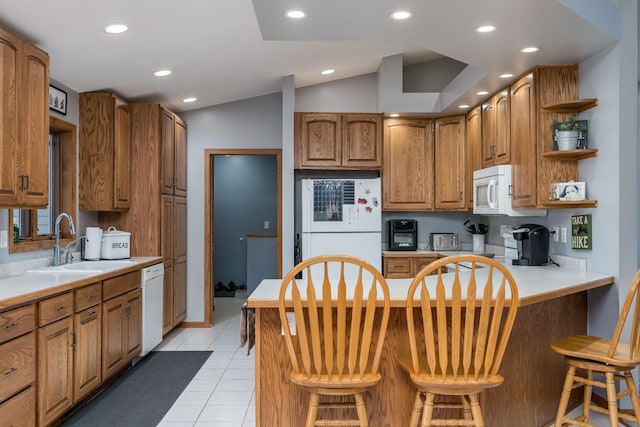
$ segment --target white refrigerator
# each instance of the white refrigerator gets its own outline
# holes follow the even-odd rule
[[[318,255],[331,254],[352,255],[365,260],[381,271],[381,178],[361,179],[302,179],[302,260]]]

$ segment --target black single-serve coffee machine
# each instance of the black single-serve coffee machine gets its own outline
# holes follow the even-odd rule
[[[524,224],[512,231],[514,238],[517,241],[518,259],[512,259],[512,265],[535,266],[542,265],[548,263],[549,251],[549,229],[542,225],[534,224]]]

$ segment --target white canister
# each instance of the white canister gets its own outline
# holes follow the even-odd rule
[[[101,256],[101,250],[103,230],[98,227],[86,227],[85,236],[85,251],[84,258],[87,260],[99,260]]]
[[[472,237],[473,248],[473,252],[484,252],[485,250],[485,235],[483,234],[473,234]]]

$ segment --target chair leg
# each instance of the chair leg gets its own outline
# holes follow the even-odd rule
[[[470,403],[467,395],[462,395],[461,398],[462,403],[463,407],[463,416],[464,420],[473,420]]]
[[[369,427],[368,417],[365,404],[362,393],[357,393],[353,396],[355,397],[357,414],[361,427]]]
[[[477,427],[484,427],[484,422],[481,409],[479,404],[478,393],[474,393],[469,395],[471,411],[473,415],[474,425]]]
[[[584,416],[583,422],[589,422],[590,409],[592,393],[593,386],[589,384],[585,384],[584,387],[583,413],[583,418]],[[593,381],[593,374],[591,370],[587,370],[586,376],[589,381]]]
[[[611,426],[617,426],[619,418],[618,417],[618,411],[617,390],[616,392],[614,373],[612,372],[606,372],[605,374],[609,414],[610,422]]]
[[[309,405],[305,427],[315,427],[317,417],[319,402],[319,395],[315,393],[311,393],[309,401]]]
[[[624,376],[628,391],[630,389],[630,398],[634,412],[635,420],[636,424],[640,424],[640,399],[638,398],[638,394],[637,389],[635,385],[633,377],[630,371],[625,371]]]
[[[565,415],[572,389],[575,375],[576,367],[570,365],[565,379],[565,380],[555,421],[553,426],[561,426],[563,425],[562,421]]]
[[[416,394],[413,409],[409,425],[411,427],[418,427],[420,419],[420,415],[422,411],[424,403],[423,402],[423,398],[424,396],[422,392],[416,390]]]
[[[435,394],[427,391],[426,395],[423,410],[422,418],[421,422],[420,427],[430,427],[433,415]]]

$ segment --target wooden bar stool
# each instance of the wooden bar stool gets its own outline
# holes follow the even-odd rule
[[[401,367],[407,371],[416,390],[410,426],[485,426],[479,401],[479,393],[487,388],[499,386],[504,380],[498,372],[514,322],[519,303],[518,290],[514,279],[509,271],[501,264],[491,259],[475,255],[458,255],[440,259],[424,267],[414,278],[407,294],[406,311],[410,350],[410,355],[401,355],[399,359]],[[452,270],[452,274],[444,274]]]
[[[640,299],[639,287],[640,279],[640,269],[635,275],[627,295],[611,339],[581,335],[566,337],[551,344],[552,349],[565,357],[568,369],[554,426],[570,425],[595,426],[589,422],[590,411],[608,414],[611,426],[618,426],[619,420],[631,421],[640,425],[640,402],[635,384],[631,372],[640,362],[640,310],[638,306]],[[566,416],[567,408],[572,390],[583,385],[584,387],[582,415],[572,418]],[[608,408],[603,408],[592,403],[591,398],[593,386],[606,389]],[[619,343],[622,331],[627,321],[630,308],[635,302],[635,306],[631,322],[631,344]],[[633,410],[631,414],[619,410],[617,401],[626,396],[630,398]],[[615,379],[625,380],[627,390],[617,393]],[[604,376],[604,381],[600,380]]]
[[[365,427],[369,425],[363,393],[380,382],[379,363],[388,322],[390,306],[388,286],[383,276],[375,267],[360,259],[341,255],[328,255],[311,258],[295,266],[282,281],[279,297],[279,310],[285,341],[293,367],[290,380],[311,393],[305,426],[345,425]],[[333,409],[330,413],[333,419],[317,419],[319,409]],[[356,410],[357,418],[337,417],[349,410]],[[295,333],[288,320],[287,313],[293,313],[295,320]],[[295,276],[304,270],[308,279],[298,281]]]

